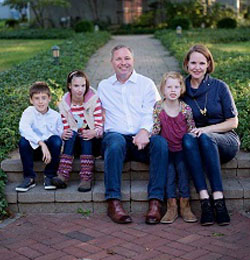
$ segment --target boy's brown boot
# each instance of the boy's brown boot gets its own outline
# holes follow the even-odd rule
[[[171,198],[167,200],[167,211],[165,215],[163,217],[160,222],[164,224],[170,224],[172,223],[177,219],[178,215],[178,208],[176,198]]]
[[[184,221],[188,223],[192,223],[197,222],[197,218],[196,217],[193,213],[191,209],[190,202],[189,203],[189,198],[180,198],[180,214]]]

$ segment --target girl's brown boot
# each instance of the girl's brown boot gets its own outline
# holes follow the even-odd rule
[[[62,154],[60,158],[60,161],[56,177],[52,178],[52,184],[56,186],[58,188],[66,188],[70,173],[72,169],[72,166],[74,157],[69,155],[63,154]]]
[[[163,217],[160,222],[164,224],[170,224],[172,223],[177,219],[178,215],[178,208],[176,198],[171,198],[167,200],[167,211],[165,215]]]
[[[87,192],[91,190],[91,186],[93,174],[94,166],[94,156],[92,155],[81,155],[80,158],[81,166],[80,175],[81,181],[79,185],[78,190],[80,192]]]
[[[193,213],[191,209],[190,202],[189,203],[189,198],[180,198],[180,214],[184,221],[188,223],[192,223],[197,222],[197,218],[196,217]]]

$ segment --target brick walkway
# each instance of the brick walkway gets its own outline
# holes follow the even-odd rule
[[[188,225],[179,218],[173,225],[161,225],[151,226],[144,224],[144,218],[143,214],[132,215],[134,223],[130,225],[121,225],[115,224],[105,215],[91,215],[85,218],[80,214],[27,214],[12,220],[10,219],[0,224],[0,260],[17,260],[30,259],[43,260],[58,259],[62,260],[85,259],[97,260],[101,259],[112,260],[132,259],[137,260],[148,259],[152,260],[185,259],[192,259],[208,260],[221,259],[225,260],[238,259],[246,260],[250,259],[250,216],[244,216],[237,212],[232,212],[232,224],[223,228],[216,225],[209,227],[202,227],[197,223]],[[95,54],[90,61],[86,70],[92,86],[96,87],[98,82],[112,73],[109,61],[110,48],[119,43],[124,43],[130,46],[135,50],[136,70],[150,77],[158,84],[163,73],[168,70],[178,70],[178,63],[163,48],[158,41],[148,36],[117,36]]]
[[[250,219],[234,212],[231,225],[226,227],[219,227],[216,225],[209,227],[202,227],[198,224],[186,224],[179,218],[174,224],[168,225],[160,225],[151,226],[144,224],[144,217],[141,215],[133,215],[134,223],[127,225],[120,225],[112,223],[106,215],[99,215],[84,217],[79,214],[52,214],[48,215],[36,214],[24,216],[0,230],[0,260],[21,260],[28,259],[45,260],[58,259],[62,260],[85,259],[97,260],[101,259],[110,260],[137,260],[156,259],[154,260],[182,259],[191,260],[195,259],[204,260],[211,260],[220,259],[227,260],[236,259],[249,260],[250,248]]]

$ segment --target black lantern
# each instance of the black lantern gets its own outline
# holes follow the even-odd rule
[[[54,64],[58,65],[59,63],[60,49],[58,46],[54,46],[50,49],[52,49],[52,53],[53,59]]]
[[[176,35],[179,37],[183,36],[182,35],[182,27],[181,26],[177,26],[176,29]]]

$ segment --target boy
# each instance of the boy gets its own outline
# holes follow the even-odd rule
[[[44,82],[35,82],[31,87],[29,91],[30,99],[30,103],[34,106],[30,106],[24,110],[19,125],[19,129],[21,137],[19,144],[19,150],[23,166],[24,177],[24,181],[16,187],[16,191],[25,192],[36,186],[35,177],[36,179],[36,174],[33,169],[33,159],[42,159],[46,165],[44,172],[45,177],[44,180],[44,188],[47,190],[52,190],[57,188],[51,183],[51,179],[56,175],[62,143],[61,137],[60,137],[63,131],[63,126],[60,114],[49,107],[49,103],[51,100],[51,93],[48,85]]]

